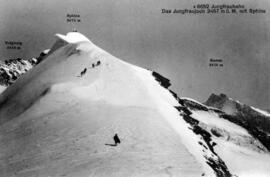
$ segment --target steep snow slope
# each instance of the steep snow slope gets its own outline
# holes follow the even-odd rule
[[[226,166],[211,151],[204,149],[198,142],[205,144],[203,140],[190,129],[190,125],[186,122],[175,107],[180,106],[178,102],[169,91],[160,86],[151,72],[124,62],[116,58],[99,48],[79,33],[70,33],[66,36],[57,35],[59,39],[40,64],[21,77],[0,95],[0,173],[7,177],[12,176],[28,177],[33,176],[137,176],[215,176],[215,174],[231,174],[226,171]],[[114,146],[112,137],[117,132],[122,142],[119,146]],[[216,165],[223,164],[221,169],[213,167],[210,163]]]

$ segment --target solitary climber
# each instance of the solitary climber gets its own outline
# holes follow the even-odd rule
[[[116,147],[118,142],[120,145],[121,142],[117,134],[115,134],[113,138],[115,142],[115,145]]]
[[[97,61],[97,65],[95,66],[98,66],[102,63],[99,61]]]

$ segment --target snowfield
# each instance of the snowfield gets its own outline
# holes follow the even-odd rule
[[[180,138],[190,139],[184,135],[180,136],[173,126],[176,122],[185,129],[183,133],[188,132],[188,125],[181,125],[181,121],[177,122],[178,115],[171,105],[177,103],[170,94],[158,84],[151,75],[151,71],[144,70],[119,60],[91,43],[80,38],[81,34],[76,34],[77,41],[73,39],[71,44],[68,37],[74,33],[70,33],[65,37],[61,36],[43,61],[29,72],[24,75],[4,92],[0,97],[1,134],[0,139],[0,158],[1,164],[0,173],[7,177],[12,176],[28,177],[33,176],[86,176],[192,176],[196,177],[205,174],[214,174],[212,170],[202,161],[200,156],[194,156],[194,152],[199,153],[184,144],[185,140]],[[112,137],[117,132],[122,143],[115,147]],[[172,112],[172,118],[164,117],[164,108],[158,107],[165,104],[167,112]],[[140,74],[145,74],[150,80],[143,80]],[[81,76],[81,72],[87,67],[87,72]],[[193,145],[198,146],[194,141]],[[100,65],[96,64],[100,61]],[[165,92],[166,96],[162,96]]]
[[[258,152],[251,149],[247,147],[237,145],[234,143],[218,139],[215,139],[218,145],[215,147],[216,151],[226,163],[228,167],[233,174],[235,174],[240,177],[268,177],[270,173],[270,167],[269,163],[270,161],[270,157],[269,153],[263,152]]]
[[[180,102],[172,92],[162,86],[162,81],[158,81],[158,76],[153,77],[153,72],[127,63],[115,57],[93,44],[88,38],[77,32],[73,32],[66,35],[56,34],[57,41],[38,65],[22,76],[12,85],[5,90],[0,96],[0,174],[4,177],[82,177],[105,176],[119,177],[136,176],[144,177],[159,176],[195,177],[204,176],[232,176],[245,177],[249,175],[256,177],[270,175],[269,161],[270,163],[269,153],[258,140],[254,139],[245,129],[231,122],[221,118],[213,111],[192,110]],[[122,143],[115,147],[113,138],[116,132]],[[206,106],[191,99],[202,107]]]

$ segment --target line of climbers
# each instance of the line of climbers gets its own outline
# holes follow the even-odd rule
[[[86,74],[87,70],[87,68],[83,68],[85,69],[82,71],[81,70],[80,76],[76,76],[79,77],[81,77]],[[95,67],[100,65],[102,63],[99,61],[98,60],[96,64],[94,63],[92,63],[92,68],[96,68]]]

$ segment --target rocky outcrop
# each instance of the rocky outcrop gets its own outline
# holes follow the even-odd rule
[[[6,87],[14,83],[20,76],[28,71],[33,67],[43,61],[46,55],[48,54],[49,50],[47,49],[40,53],[39,57],[26,60],[21,58],[5,60],[6,61],[0,61],[0,85]]]
[[[158,73],[154,71],[153,70],[152,74],[155,78],[160,84],[162,86],[165,88],[167,88],[171,85],[170,80],[164,77]]]
[[[21,75],[25,73],[29,70],[36,64],[37,60],[38,59],[33,58],[29,60],[26,60],[19,58],[15,59],[6,60],[3,62],[0,61],[0,85],[7,86],[8,86],[15,82]]]

